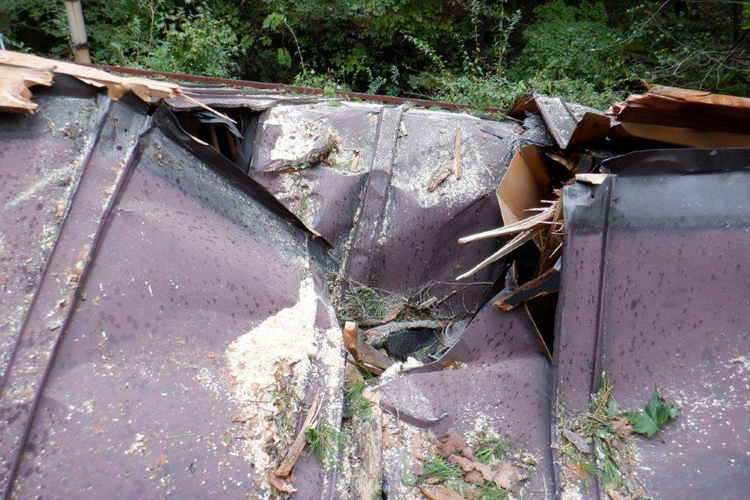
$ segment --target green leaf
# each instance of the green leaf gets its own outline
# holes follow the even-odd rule
[[[227,431],[223,436],[223,442],[227,445],[231,445],[232,441],[233,441],[233,434],[232,436],[231,432]]]
[[[607,447],[604,442],[599,439],[594,439],[594,454],[597,459],[601,461],[606,461],[609,457],[609,451]]]
[[[270,14],[265,18],[263,22],[262,27],[264,29],[276,30],[279,25],[283,23],[285,19],[283,14],[276,12]]]
[[[277,49],[277,60],[280,66],[291,67],[292,59],[289,51],[285,48],[282,47]]]
[[[607,403],[607,415],[610,417],[615,417],[619,416],[622,412],[614,397],[610,396],[610,397]]]
[[[633,427],[634,432],[650,437],[654,435],[671,421],[675,419],[679,416],[679,409],[674,403],[667,403],[665,399],[660,396],[656,388],[648,404],[644,410],[639,412],[632,412],[626,415]]]
[[[402,477],[402,481],[401,481],[404,486],[412,486],[416,484],[417,480],[417,478],[415,474],[411,473],[407,473]]]

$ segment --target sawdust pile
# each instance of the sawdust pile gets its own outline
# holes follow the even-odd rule
[[[294,438],[294,427],[304,394],[305,384],[312,366],[312,360],[317,354],[315,323],[317,307],[317,298],[311,276],[301,282],[298,301],[294,306],[282,310],[239,338],[229,346],[226,353],[231,385],[240,410],[233,420],[246,423],[248,432],[244,440],[246,457],[253,464],[257,477],[265,477],[265,473],[278,464],[278,452]]]

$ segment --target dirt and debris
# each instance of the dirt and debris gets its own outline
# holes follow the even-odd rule
[[[384,352],[396,360],[404,360],[414,355],[424,362],[436,359],[455,342],[456,335],[460,334],[460,325],[465,322],[465,315],[455,311],[448,304],[453,296],[471,286],[477,286],[472,284],[462,285],[444,296],[436,296],[432,293],[435,283],[429,283],[409,297],[345,281],[346,291],[340,294],[341,298],[334,303],[340,323],[353,322],[362,330],[364,338],[369,345]],[[335,286],[332,281],[329,286],[332,290]]]
[[[611,498],[638,498],[644,494],[645,489],[634,474],[634,461],[635,433],[649,438],[679,416],[679,407],[664,400],[655,390],[645,409],[640,411],[622,411],[612,396],[613,386],[604,378],[600,389],[589,404],[578,414],[572,415],[564,408],[559,409],[560,421],[558,429],[560,445],[556,447],[560,462],[564,466],[563,473],[564,482],[562,489],[576,489],[580,482],[584,483],[592,476],[597,479]]]
[[[312,148],[309,152],[298,158],[292,159],[277,160],[269,165],[265,171],[275,173],[285,173],[296,172],[323,163],[331,164],[330,156],[337,151],[342,140],[334,134],[330,132],[326,134],[321,144]],[[356,164],[353,163],[350,167],[350,171],[356,171]]]
[[[403,485],[411,488],[416,487],[428,498],[461,498],[467,500],[481,500],[522,498],[526,493],[526,482],[534,470],[534,459],[518,451],[510,441],[487,431],[482,431],[468,442],[453,429],[449,429],[446,434],[438,439],[432,436],[426,439],[416,433],[411,434],[411,453],[417,461],[409,473],[404,474],[401,481]]]

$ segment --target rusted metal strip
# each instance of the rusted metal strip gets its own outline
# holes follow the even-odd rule
[[[325,90],[321,89],[295,85],[289,85],[224,78],[210,77],[188,74],[104,65],[92,65],[100,69],[116,73],[141,76],[151,78],[162,77],[170,80],[236,87],[247,87],[262,90],[293,92],[312,95],[325,95]],[[477,110],[476,106],[423,99],[411,99],[399,97],[336,90],[335,94],[340,97],[365,101],[399,105],[408,104],[425,108],[436,107],[450,111]],[[491,114],[507,114],[507,109],[494,107],[482,108],[482,113]]]

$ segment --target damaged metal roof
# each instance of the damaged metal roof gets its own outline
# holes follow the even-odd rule
[[[601,499],[743,497],[750,477],[750,338],[747,331],[748,252],[747,149],[663,149],[666,135],[648,138],[661,147],[619,156],[644,138],[619,132],[628,115],[605,114],[543,96],[521,96],[511,113],[524,122],[426,110],[404,104],[343,101],[278,92],[167,84],[166,105],[128,92],[104,94],[74,71],[34,61],[41,84],[15,104],[31,114],[0,114],[1,298],[0,484],[6,498],[132,497],[353,499],[357,498],[478,500],[493,492],[513,498],[582,498]],[[658,388],[653,411],[672,410],[654,425],[655,438],[638,437],[637,413]],[[359,383],[365,413],[352,411],[352,382]]]

